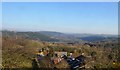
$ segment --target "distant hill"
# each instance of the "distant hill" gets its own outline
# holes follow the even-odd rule
[[[40,33],[52,36],[58,36],[63,35],[63,33],[50,31],[40,31]]]
[[[22,32],[8,31],[2,31],[3,36],[16,36],[16,35],[24,37],[28,39],[41,40],[41,41],[56,42],[77,42],[82,43],[86,41],[89,42],[99,41],[106,40],[106,39],[109,40],[117,38],[117,35],[109,35],[101,34],[103,35],[97,34],[71,34],[73,33],[70,34],[58,32],[49,31],[45,31],[31,32]]]
[[[70,34],[63,33],[59,32],[47,31],[40,31],[41,34],[49,35],[49,36],[57,38],[63,38],[67,39],[67,38],[71,39],[75,37],[74,36]]]
[[[118,36],[117,35],[113,35],[101,34],[103,35],[99,34],[92,34],[94,35],[90,35],[82,37],[78,37],[78,38],[83,40],[86,41],[91,42],[98,41],[102,41],[105,40],[103,41],[108,40],[114,40],[118,39]]]
[[[21,32],[7,31],[2,31],[2,35],[5,36],[19,36],[29,39],[37,40],[46,41],[60,41],[54,38],[51,38],[50,36],[42,34],[38,32]]]
[[[78,41],[82,42],[85,41],[92,42],[97,41],[108,40],[112,40],[117,38],[117,35],[101,34],[71,34],[73,33],[70,34],[57,32],[45,31],[41,31],[40,33],[51,36],[51,37],[56,38],[60,40],[69,41],[71,40],[75,42],[77,41],[78,43]]]
[[[91,42],[96,41],[100,41],[106,39],[106,37],[100,36],[88,36],[87,37],[83,37],[79,38],[82,39],[82,40]]]
[[[48,31],[40,31],[41,34],[47,35],[51,37],[52,38],[58,39],[60,42],[68,42],[77,43],[75,42],[83,43],[84,41],[80,39],[78,39],[73,35],[75,34],[70,34],[58,32]]]

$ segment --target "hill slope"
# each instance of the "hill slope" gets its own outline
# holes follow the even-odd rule
[[[19,36],[29,39],[37,40],[44,41],[60,41],[54,38],[51,38],[50,36],[42,34],[38,32],[21,32],[7,31],[2,31],[2,35],[5,36]]]

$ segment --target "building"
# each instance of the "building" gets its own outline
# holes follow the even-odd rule
[[[67,56],[67,52],[54,52],[55,55],[57,55],[57,57],[63,57],[64,55]]]
[[[62,58],[64,55],[67,56],[67,52],[54,52],[54,55],[51,59],[51,61],[55,64],[61,63],[60,62],[64,59]]]

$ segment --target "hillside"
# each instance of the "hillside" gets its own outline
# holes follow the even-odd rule
[[[79,38],[82,39],[82,40],[91,42],[96,41],[101,41],[107,38],[103,37],[104,36],[89,36],[87,37],[83,37]]]
[[[56,32],[46,31],[32,32],[22,32],[8,31],[2,31],[2,34],[5,36],[17,36],[15,37],[19,36],[23,37],[27,39],[39,40],[40,41],[55,42],[64,42],[69,43],[69,42],[73,43],[77,43],[92,42],[98,41],[109,40],[113,40],[117,39],[117,35],[106,35],[92,34],[71,34]]]
[[[3,68],[32,68],[35,66],[31,63],[35,62],[32,59],[37,57],[36,53],[38,53],[42,48],[44,55],[45,56],[41,57],[43,59],[39,61],[39,67],[42,68],[55,68],[53,67],[62,68],[70,68],[70,65],[64,60],[57,64],[51,64],[51,59],[56,56],[54,56],[52,55],[56,52],[67,52],[69,56],[69,53],[72,53],[72,57],[75,58],[83,53],[86,58],[85,61],[85,68],[117,68],[119,67],[119,63],[120,57],[118,54],[120,53],[118,46],[119,46],[117,42],[118,41],[111,42],[113,41],[108,40],[99,42],[93,42],[94,46],[90,46],[89,44],[81,44],[77,43],[75,44],[59,43],[55,43],[51,42],[43,41],[36,40],[36,38],[37,37],[32,37],[35,38],[35,39],[23,37],[24,36],[26,35],[30,35],[29,34],[28,32],[22,34],[24,35],[22,36],[21,36],[18,31],[17,36],[18,34],[17,39],[12,32],[8,33],[10,34],[6,33],[6,35],[3,35],[2,40],[2,49],[3,61],[2,59]],[[49,49],[49,54],[46,54],[47,49]],[[112,63],[117,63],[117,65]],[[112,46],[114,47],[109,47]],[[91,42],[90,44],[92,44]]]
[[[21,32],[7,31],[2,31],[2,35],[5,36],[14,36],[12,37],[17,36],[15,37],[19,36],[23,37],[27,39],[39,40],[44,41],[49,41],[47,42],[52,41],[54,42],[55,41],[60,41],[54,38],[51,38],[50,36],[42,34],[38,32]]]

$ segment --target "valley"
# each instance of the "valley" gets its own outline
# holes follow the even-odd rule
[[[119,68],[120,66],[119,61],[120,63],[120,55],[119,57],[120,50],[119,46],[120,46],[118,42],[119,38],[116,36],[111,35],[113,36],[91,35],[68,34],[56,32],[48,32],[44,31],[40,32],[22,32],[6,31],[2,31],[2,55],[3,60],[2,65],[3,63],[3,69],[8,68],[36,68],[55,68],[59,69],[63,68],[65,69],[69,69],[73,68],[78,69],[83,66],[84,69],[90,68],[92,69],[99,68],[97,69],[104,68]],[[82,58],[83,60],[84,59],[84,63],[83,61],[79,61],[77,60],[81,60],[81,57],[81,55],[85,57],[85,58]],[[76,62],[76,60],[78,65],[77,65],[73,63]],[[92,39],[96,39],[94,40],[92,42]],[[77,68],[74,67],[77,66]]]

